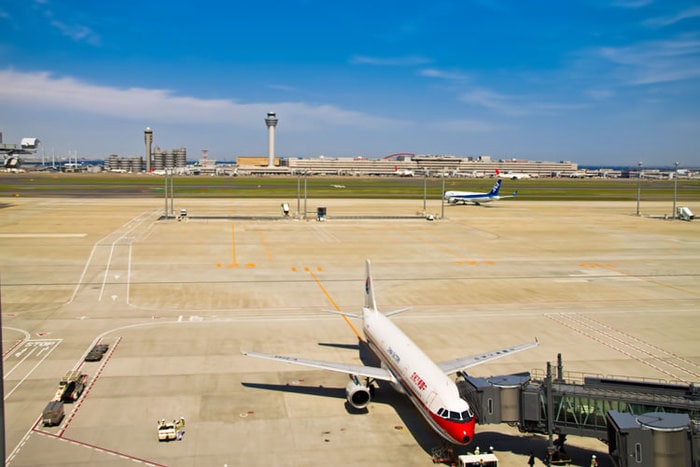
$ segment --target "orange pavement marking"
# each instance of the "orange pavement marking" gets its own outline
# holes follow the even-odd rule
[[[331,303],[336,310],[337,311],[341,311],[337,304],[335,302],[330,295],[326,290],[312,271],[307,268],[305,269],[323,292],[327,298]],[[364,341],[363,337],[345,315],[342,316],[346,323],[351,329],[353,332],[359,339]]]

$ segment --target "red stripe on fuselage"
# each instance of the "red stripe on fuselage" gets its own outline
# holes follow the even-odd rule
[[[390,356],[381,348],[374,344],[374,339],[366,327],[364,331],[367,342],[372,350],[379,356],[381,361],[388,367],[404,390],[409,399],[419,411],[432,428],[448,441],[458,444],[465,445],[471,442],[474,436],[475,428],[475,419],[459,422],[446,419],[432,412],[422,401],[420,397],[406,381],[405,374],[395,366]]]

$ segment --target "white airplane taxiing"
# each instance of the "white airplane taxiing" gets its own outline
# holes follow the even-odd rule
[[[253,352],[241,352],[245,355],[349,374],[350,380],[346,387],[346,396],[348,403],[357,409],[363,409],[369,404],[373,390],[373,383],[377,380],[387,381],[398,391],[405,394],[433,429],[449,442],[464,445],[473,441],[476,421],[474,413],[467,402],[460,397],[457,385],[449,375],[486,362],[537,346],[538,341],[472,356],[451,360],[436,364],[387,317],[405,310],[398,310],[382,313],[377,309],[369,259],[366,263],[366,278],[364,286],[364,303],[362,315],[338,312],[343,315],[363,319],[364,342],[381,363],[380,367],[337,363]]]
[[[499,178],[489,192],[450,191],[446,191],[443,198],[451,204],[455,204],[460,203],[464,204],[471,203],[478,205],[507,198],[512,198],[518,195],[516,190],[512,195],[504,196],[500,196],[499,194],[502,182]]]

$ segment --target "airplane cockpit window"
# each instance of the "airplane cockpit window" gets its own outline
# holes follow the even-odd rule
[[[455,411],[449,411],[443,408],[437,409],[437,415],[443,418],[453,421],[460,422],[464,422],[469,421],[473,418],[473,414],[470,409],[467,410],[460,413]]]
[[[452,421],[462,422],[471,420],[473,416],[470,410],[468,410],[461,412],[442,410],[442,412],[438,411],[438,415],[439,415]]]

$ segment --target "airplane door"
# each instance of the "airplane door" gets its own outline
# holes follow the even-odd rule
[[[430,407],[437,393],[435,392],[437,391],[431,391],[429,395],[426,400],[426,406]]]

